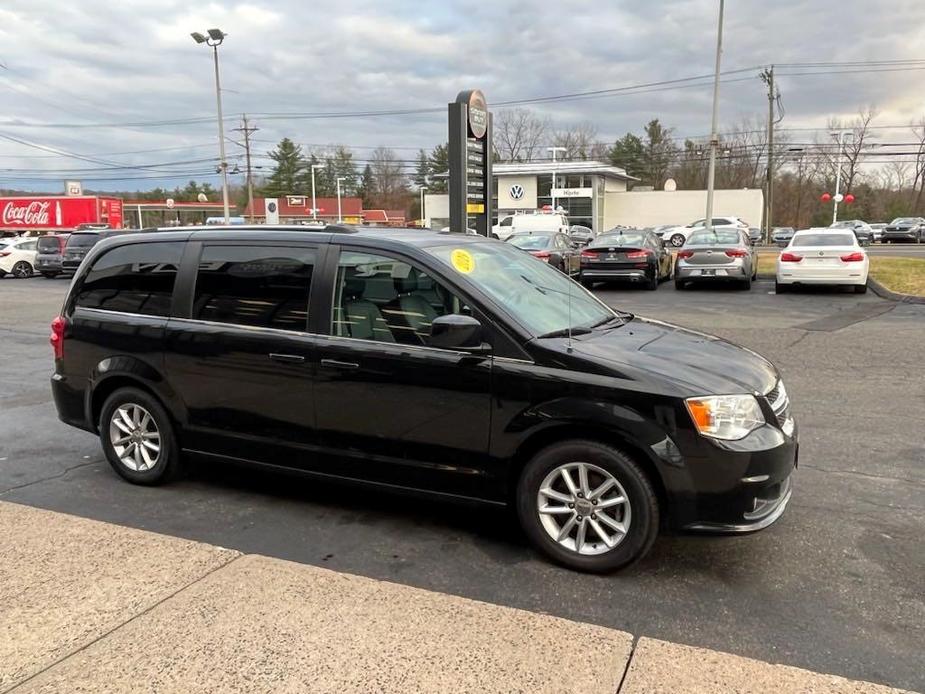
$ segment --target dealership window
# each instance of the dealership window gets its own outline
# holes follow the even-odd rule
[[[80,285],[77,293],[76,306],[156,316],[168,316],[177,270],[183,250],[183,244],[159,242],[125,245],[112,249],[98,258]]]
[[[552,174],[544,174],[536,176],[537,184],[537,193],[538,197],[547,197],[551,194],[552,182]]]
[[[203,249],[196,281],[192,315],[194,319],[233,324],[297,331],[306,331],[309,292],[316,255],[315,249],[292,247],[207,246]]]

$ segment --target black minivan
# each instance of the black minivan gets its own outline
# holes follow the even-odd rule
[[[95,244],[79,269],[51,335],[56,364],[51,386],[61,420],[99,435],[108,462],[127,480],[144,485],[164,482],[180,470],[185,454],[287,469],[323,478],[340,478],[384,487],[514,506],[529,539],[552,559],[575,569],[606,572],[626,565],[648,552],[661,527],[724,532],[758,531],[780,518],[790,497],[799,444],[787,394],[776,368],[757,354],[714,337],[611,309],[573,280],[511,245],[476,236],[405,229],[330,227],[244,227],[127,234]]]

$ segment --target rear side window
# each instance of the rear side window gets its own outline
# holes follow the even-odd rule
[[[156,316],[169,316],[173,288],[184,245],[180,243],[156,242],[121,246],[108,251],[97,259],[79,286],[75,306]]]
[[[309,293],[316,256],[315,249],[291,247],[220,246],[206,246],[201,256],[195,289],[192,318],[216,322],[297,331],[306,331]]]

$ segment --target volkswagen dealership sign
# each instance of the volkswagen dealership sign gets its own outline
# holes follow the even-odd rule
[[[520,200],[524,197],[525,193],[523,186],[519,184],[515,184],[510,187],[509,194],[511,199],[516,200]]]

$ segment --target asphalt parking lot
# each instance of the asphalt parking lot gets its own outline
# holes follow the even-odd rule
[[[925,305],[892,304],[877,297],[819,290],[775,296],[772,281],[759,280],[750,291],[699,289],[677,293],[668,283],[657,291],[599,286],[598,295],[616,307],[724,336],[766,355],[781,368],[801,430],[801,462],[790,507],[778,524],[755,535],[734,537],[663,535],[647,558],[624,573],[590,577],[550,565],[528,548],[511,515],[494,509],[444,504],[246,470],[198,464],[186,479],[159,489],[124,484],[104,461],[95,437],[58,423],[48,385],[52,365],[47,326],[61,304],[68,281],[0,279],[0,341],[5,355],[0,381],[0,499],[32,505],[263,554],[618,628],[640,634],[917,690],[925,690],[925,542],[925,377],[922,370]]]

